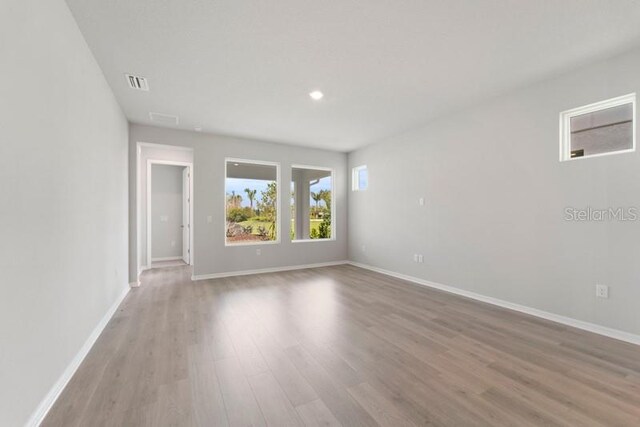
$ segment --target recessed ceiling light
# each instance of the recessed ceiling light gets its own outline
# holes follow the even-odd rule
[[[197,132],[201,132],[202,131],[202,127],[200,126],[198,126],[193,129]]]
[[[316,90],[311,92],[310,91],[309,96],[314,100],[319,100],[323,98],[324,95],[321,91],[317,90]]]
[[[239,164],[238,163],[234,163],[234,166],[239,166]]]

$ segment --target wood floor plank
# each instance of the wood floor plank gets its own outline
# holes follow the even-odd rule
[[[180,427],[195,425],[192,415],[192,411],[191,388],[187,379],[161,385],[158,391],[158,400],[156,405],[152,407],[154,412],[149,416],[153,421],[154,426]],[[126,424],[126,420],[123,424],[117,423],[113,425],[121,425]]]
[[[223,427],[228,425],[224,401],[215,369],[215,361],[210,348],[206,345],[200,345],[194,344],[189,347],[188,352],[189,374],[189,380],[191,388],[191,414],[195,425],[202,426],[219,426]]]
[[[391,427],[416,426],[405,415],[388,400],[374,389],[369,383],[363,383],[348,389],[349,392],[355,399],[375,420],[381,427]]]
[[[287,349],[287,353],[293,362],[303,374],[307,380],[314,388],[323,401],[334,415],[343,425],[352,426],[364,426],[377,425],[371,416],[350,396],[345,388],[328,372],[305,350],[300,346],[294,346]]]
[[[335,417],[321,399],[316,399],[316,400],[297,406],[296,409],[305,426],[310,427],[338,427],[342,425]]]
[[[261,352],[269,367],[271,372],[274,376],[290,401],[295,406],[318,399],[318,395],[310,384],[304,378],[285,353],[278,345],[266,338],[260,341],[258,345]]]
[[[192,282],[190,267],[167,267],[144,272],[141,288],[132,289],[41,425],[46,426],[211,426],[321,425],[366,426],[386,425],[483,426],[542,425],[577,426],[640,425],[640,347],[526,315],[350,266],[331,267]]]
[[[266,422],[243,370],[238,361],[234,358],[229,358],[216,361],[215,364],[220,386],[224,401],[228,420],[231,426],[265,426]]]
[[[280,426],[284,427],[295,426],[302,426],[303,424],[297,413],[274,377],[271,372],[266,372],[249,377],[249,382],[267,423],[270,426]]]

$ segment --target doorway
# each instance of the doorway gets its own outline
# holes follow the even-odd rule
[[[147,219],[147,267],[154,268],[187,265],[192,265],[192,216],[192,165],[188,163],[170,161],[148,160],[147,171]]]

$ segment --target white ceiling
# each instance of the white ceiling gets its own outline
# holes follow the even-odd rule
[[[206,131],[344,151],[348,151],[422,124],[429,119],[509,89],[630,48],[640,43],[640,0],[271,0],[66,0],[128,118],[135,123],[150,123],[149,111],[180,116],[179,128],[191,130],[200,125]],[[150,92],[139,92],[128,88],[124,72],[148,77]],[[326,93],[323,101],[313,102],[307,94],[316,88]]]

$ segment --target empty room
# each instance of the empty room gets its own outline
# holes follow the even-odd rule
[[[640,426],[640,154],[637,149],[637,95],[640,90],[640,2],[633,0],[503,0],[343,1],[273,0],[3,0],[0,4],[0,414],[0,427],[200,426]]]

